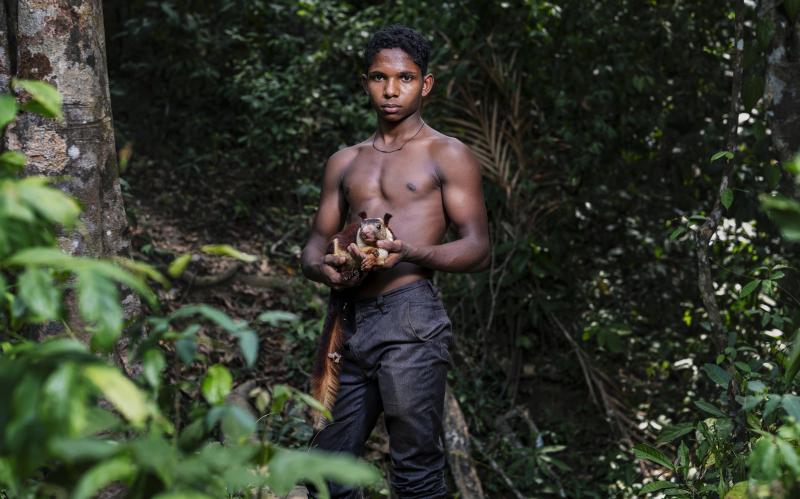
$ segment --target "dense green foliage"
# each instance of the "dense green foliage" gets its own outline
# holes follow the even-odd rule
[[[203,373],[201,391],[204,400],[196,400],[188,412],[190,420],[179,426],[181,411],[173,411],[173,398],[162,397],[168,365],[165,354],[173,350],[185,366],[197,365],[198,332],[206,321],[236,339],[246,368],[253,367],[258,351],[258,336],[248,325],[204,304],[187,305],[165,316],[155,314],[146,318],[148,335],[135,337],[129,356],[140,365],[141,374],[132,380],[100,354],[111,350],[123,331],[124,319],[117,284],[133,290],[157,312],[158,301],[145,280],[150,279],[171,286],[155,268],[140,262],[70,256],[56,246],[56,231],[75,229],[81,209],[73,199],[51,186],[47,177],[18,178],[26,159],[17,151],[0,153],[0,411],[0,494],[4,497],[56,497],[91,498],[111,486],[114,497],[149,498],[220,498],[268,490],[285,495],[299,481],[309,480],[323,489],[326,477],[348,483],[368,483],[377,480],[376,470],[351,458],[287,449],[271,443],[273,415],[281,414],[290,399],[324,410],[312,397],[281,384],[260,396],[259,410],[271,412],[259,419],[231,401],[232,375],[228,367],[214,364]],[[19,107],[12,96],[0,96],[2,128],[12,122],[19,108],[55,118],[61,115],[61,98],[53,87],[38,82],[17,81],[32,97]],[[230,247],[220,245],[203,247],[205,252],[248,258]],[[46,325],[61,324],[63,333],[35,342]],[[292,315],[264,312],[263,321],[292,320]],[[76,298],[80,319],[69,313],[70,297]],[[170,270],[173,275],[181,274],[179,258]],[[88,339],[94,353],[79,338]]]
[[[186,0],[105,2],[116,129],[121,143],[132,143],[129,199],[147,199],[161,212],[221,236],[266,232],[273,241],[288,241],[264,252],[291,270],[316,203],[322,164],[332,152],[371,134],[374,121],[359,88],[360,50],[372,28],[397,21],[417,27],[434,41],[436,87],[425,106],[426,121],[470,144],[482,163],[493,238],[492,268],[478,275],[440,277],[457,330],[453,384],[476,440],[483,443],[477,462],[497,462],[520,492],[537,497],[562,491],[570,497],[604,497],[660,490],[689,497],[722,497],[748,489],[761,496],[790,497],[797,492],[797,372],[798,284],[792,242],[798,239],[797,189],[791,170],[774,152],[761,96],[767,53],[775,28],[757,18],[758,3],[747,8],[741,116],[730,116],[734,7],[719,2],[629,1],[397,2],[255,1],[190,2]],[[727,346],[720,352],[712,347],[712,326],[697,290],[696,233],[712,209],[725,164],[735,165],[731,188],[722,194],[723,221],[709,250]],[[282,305],[303,316],[289,337],[298,344],[297,357],[285,361],[306,373],[320,310],[308,296],[322,291],[300,286]],[[480,469],[488,497],[511,496],[507,484],[486,465]],[[741,120],[733,151],[725,151],[728,122]],[[797,1],[783,1],[780,12],[795,20]]]

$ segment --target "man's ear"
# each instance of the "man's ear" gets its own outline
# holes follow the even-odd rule
[[[427,96],[431,91],[433,87],[434,83],[434,79],[433,74],[429,73],[423,78],[422,95],[423,97]]]
[[[369,95],[369,93],[367,89],[367,75],[365,74],[361,74],[360,80],[362,88],[365,93],[365,94]]]

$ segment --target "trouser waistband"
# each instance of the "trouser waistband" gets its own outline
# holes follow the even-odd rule
[[[339,297],[343,303],[353,304],[360,308],[373,307],[381,308],[385,304],[390,304],[394,302],[407,300],[409,295],[419,293],[425,293],[430,298],[437,299],[440,295],[440,289],[429,279],[422,279],[404,285],[375,297],[356,299],[349,293],[342,293]]]

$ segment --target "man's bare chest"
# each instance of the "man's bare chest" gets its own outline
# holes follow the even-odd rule
[[[350,206],[357,206],[366,201],[384,200],[389,203],[398,206],[417,200],[440,194],[440,184],[435,165],[432,161],[418,158],[407,158],[406,160],[391,158],[372,161],[368,160],[357,160],[346,171],[342,180],[342,187]]]

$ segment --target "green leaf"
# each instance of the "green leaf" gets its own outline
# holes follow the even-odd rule
[[[742,102],[746,110],[750,110],[754,108],[763,95],[765,87],[765,78],[760,74],[749,74],[744,80],[742,88]]]
[[[204,245],[201,249],[204,253],[222,256],[229,256],[248,263],[256,261],[258,257],[244,253],[226,244],[220,244],[218,245]]]
[[[227,405],[223,414],[221,427],[224,434],[227,438],[239,444],[243,443],[255,432],[257,424],[256,420],[251,414],[240,407],[235,405]]]
[[[380,472],[373,466],[349,456],[322,452],[314,450],[308,451],[299,451],[277,448],[268,465],[270,470],[268,484],[273,491],[279,495],[287,495],[296,484],[306,480],[324,487],[324,483],[328,480],[351,486],[364,486],[377,482],[381,477]]]
[[[307,394],[297,390],[295,390],[295,396],[300,400],[313,409],[321,413],[326,419],[331,420],[333,419],[331,414],[329,410],[321,403],[317,400],[311,396]],[[538,451],[542,451],[541,447]]]
[[[785,367],[784,381],[787,383],[791,382],[795,377],[800,369],[800,329],[795,333],[794,337],[789,355],[784,360],[784,369]]]
[[[8,94],[0,95],[0,128],[4,128],[15,119],[18,109],[15,97]]]
[[[175,491],[173,492],[168,492],[159,494],[153,497],[153,499],[213,499],[213,497],[207,495],[192,491]]]
[[[657,441],[658,444],[670,442],[693,431],[696,426],[692,423],[684,423],[665,427],[659,435]]]
[[[143,277],[149,278],[159,283],[163,288],[170,288],[171,286],[170,282],[152,265],[126,258],[119,257],[115,257],[113,261],[125,267],[129,270]]]
[[[95,325],[95,333],[92,338],[92,343],[101,349],[107,351],[111,349],[121,332],[123,321],[123,313],[115,284],[104,276],[91,269],[77,271],[77,286],[79,298],[78,302],[81,315],[87,322]]]
[[[225,397],[229,394],[232,387],[232,376],[228,369],[222,365],[216,364],[209,368],[203,380],[201,388],[202,393],[207,402],[212,405],[216,405],[221,404],[225,401]]]
[[[22,200],[44,217],[52,222],[70,227],[76,222],[80,209],[76,201],[59,190],[45,185],[49,180],[43,177],[28,177],[17,184],[17,193]]]
[[[23,169],[26,163],[26,157],[22,154],[16,151],[4,151],[0,156],[0,165],[4,166],[8,170],[12,172],[17,172]]]
[[[714,416],[719,417],[726,417],[726,415],[719,409],[713,405],[706,401],[702,400],[697,400],[693,402],[695,406],[704,411]]]
[[[238,337],[239,342],[239,346],[247,366],[252,367],[257,359],[259,342],[258,341],[258,337],[256,333],[250,330],[244,330],[234,334]]]
[[[192,253],[186,253],[174,259],[169,266],[168,270],[168,274],[173,278],[177,278],[182,275],[192,258]]]
[[[725,209],[729,209],[733,201],[734,197],[733,191],[729,188],[727,188],[722,191],[721,196],[721,202]]]
[[[779,438],[776,443],[780,454],[785,464],[791,469],[795,476],[800,475],[800,459],[794,447],[792,446],[784,440]]]
[[[100,463],[91,468],[82,475],[73,492],[72,499],[91,499],[102,489],[113,482],[118,481],[128,481],[138,472],[136,467],[127,456],[121,456],[111,460]]]
[[[635,445],[633,451],[637,459],[644,459],[652,461],[674,471],[674,467],[670,459],[660,451],[644,443],[639,444]]]
[[[732,378],[730,374],[719,366],[715,364],[711,364],[707,363],[702,367],[712,381],[724,388],[726,388],[730,382],[731,378]]]
[[[716,153],[710,158],[710,162],[714,162],[718,160],[723,157],[727,158],[728,160],[733,159],[734,155],[732,152],[728,151],[720,151]]]
[[[761,283],[761,279],[756,279],[747,283],[741,290],[739,294],[739,298],[743,298],[748,296],[754,292]]]
[[[183,363],[190,364],[193,362],[197,348],[195,340],[191,335],[178,339],[175,343],[176,352]]]
[[[781,196],[771,196],[763,193],[759,198],[762,207],[779,228],[783,237],[790,241],[800,241],[800,203],[792,199]]]
[[[166,366],[165,358],[162,352],[159,348],[150,348],[143,354],[143,374],[146,381],[156,390],[160,387],[161,381],[161,374]]]
[[[739,482],[733,485],[724,496],[724,499],[748,499],[748,483],[745,481]]]
[[[766,396],[768,397],[764,407],[763,418],[768,418],[773,411],[777,408],[783,398],[779,395],[774,394],[770,394]]]
[[[800,397],[790,394],[784,394],[781,399],[781,404],[782,406],[789,416],[793,417],[796,421],[800,422]]]
[[[270,326],[277,327],[282,322],[295,322],[299,320],[299,316],[293,313],[285,311],[279,311],[267,311],[260,314],[257,319],[260,322],[267,322]]]
[[[145,397],[138,387],[116,369],[108,366],[100,365],[92,365],[84,368],[84,376],[97,387],[119,412],[135,426],[141,427],[148,416],[149,411]]]
[[[756,34],[758,45],[761,50],[767,49],[770,45],[775,35],[775,28],[773,23],[768,19],[764,18],[759,21],[756,28]]]
[[[678,488],[678,485],[674,483],[661,480],[657,480],[644,485],[640,491],[639,490],[639,495],[650,493],[662,490],[669,489]]]
[[[12,84],[14,88],[23,88],[31,95],[31,99],[22,106],[23,110],[34,112],[46,117],[61,119],[63,118],[61,107],[62,107],[62,97],[58,90],[52,85],[42,81],[13,79]]]
[[[61,294],[59,288],[55,286],[50,271],[34,267],[28,267],[19,278],[18,282],[19,288],[19,296],[35,316],[34,320],[38,322],[58,319],[61,300]]]
[[[793,24],[797,16],[800,9],[800,0],[784,0],[783,5],[790,20]]]

